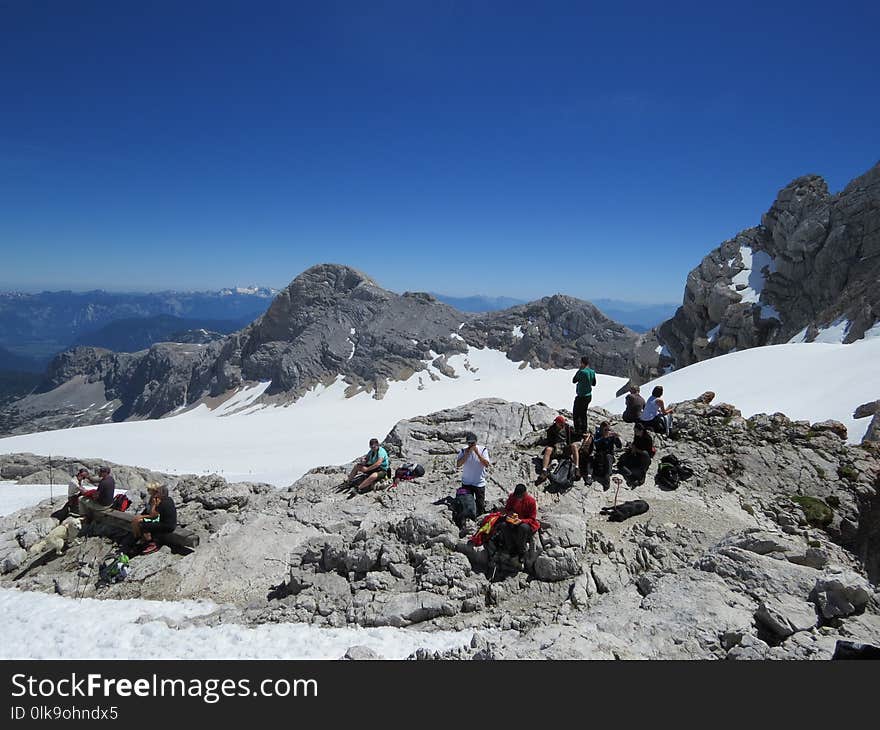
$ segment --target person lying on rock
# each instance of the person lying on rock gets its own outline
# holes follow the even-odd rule
[[[618,461],[618,470],[630,486],[639,486],[643,484],[655,450],[651,436],[641,423],[635,423],[634,428],[634,438]]]
[[[640,421],[644,426],[664,435],[669,436],[672,426],[672,414],[674,409],[671,407],[667,408],[662,398],[663,394],[663,386],[655,386],[643,409]]]
[[[503,512],[503,517],[498,523],[498,529],[502,538],[505,551],[509,554],[521,557],[525,554],[527,544],[533,533],[541,527],[537,517],[537,504],[535,498],[527,492],[526,484],[517,484],[514,490],[508,497]]]
[[[175,502],[169,495],[167,486],[153,483],[147,486],[149,502],[143,513],[135,517],[132,523],[132,531],[136,539],[145,543],[141,551],[142,555],[157,551],[158,547],[154,541],[155,535],[170,534],[175,530],[177,525],[177,514]]]
[[[387,452],[379,443],[378,439],[372,438],[369,442],[369,451],[356,462],[348,478],[348,482],[358,493],[364,493],[370,490],[378,483],[390,476],[390,460]]]
[[[486,471],[491,464],[488,449],[479,445],[477,437],[473,432],[468,432],[465,437],[467,446],[459,451],[456,462],[456,466],[462,469],[461,482],[461,488],[471,492],[474,496],[477,515],[485,514],[486,510],[485,501]]]
[[[547,431],[544,442],[545,446],[542,455],[542,470],[535,482],[536,487],[549,478],[549,467],[551,459],[557,459],[570,458],[575,468],[574,480],[580,479],[579,456],[582,443],[577,433],[572,425],[568,424],[564,416],[558,415]]]
[[[622,448],[622,443],[618,434],[612,430],[609,422],[605,421],[599,425],[593,438],[593,450],[591,462],[592,468],[592,476],[601,482],[606,490],[610,487],[610,478],[614,464],[614,456],[616,449]]]
[[[88,498],[84,496],[79,499],[79,513],[89,522],[92,514],[110,512],[113,508],[113,503],[115,495],[115,481],[109,466],[101,466],[98,471],[98,477],[85,477],[89,482],[98,486],[93,495]]]

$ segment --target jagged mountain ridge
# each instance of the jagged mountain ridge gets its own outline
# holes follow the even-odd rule
[[[367,275],[344,265],[321,264],[302,273],[274,299],[266,312],[251,324],[221,340],[203,345],[160,343],[138,353],[115,353],[105,349],[84,347],[62,353],[52,361],[39,393],[24,399],[3,411],[0,429],[9,432],[63,427],[77,423],[160,417],[204,399],[220,397],[248,382],[272,381],[263,398],[288,403],[319,383],[328,383],[342,376],[348,385],[348,396],[366,390],[381,399],[391,380],[403,380],[431,365],[448,377],[456,377],[447,358],[467,352],[469,346],[504,351],[510,359],[538,367],[575,367],[581,354],[589,353],[597,369],[610,374],[624,374],[631,367],[629,356],[637,334],[607,318],[590,303],[560,295],[506,310],[477,315],[461,312],[424,293],[397,294],[384,289]],[[94,421],[82,409],[93,403],[112,404]]]
[[[859,339],[880,320],[880,163],[849,183],[840,193],[830,195],[826,181],[817,175],[801,176],[782,189],[758,226],[744,230],[709,253],[688,276],[682,305],[673,317],[640,338],[635,358],[637,364],[635,376],[643,381],[669,370],[737,350],[796,341],[813,342],[822,331],[840,327],[834,341],[848,343]]]

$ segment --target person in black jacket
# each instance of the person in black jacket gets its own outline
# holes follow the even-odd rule
[[[618,469],[631,487],[638,486],[644,483],[645,477],[655,451],[650,434],[641,423],[635,423],[634,428],[634,437],[627,449],[621,456],[618,462]]]
[[[173,500],[169,495],[167,485],[151,484],[147,487],[150,498],[148,506],[143,513],[135,517],[132,526],[132,531],[136,538],[145,542],[142,553],[147,554],[158,549],[157,544],[153,542],[155,535],[168,534],[174,531],[177,525],[177,515],[176,506]]]
[[[592,476],[601,483],[606,490],[610,488],[610,477],[613,469],[615,450],[622,448],[622,443],[618,434],[612,430],[609,422],[605,421],[600,424],[593,439],[592,468]]]

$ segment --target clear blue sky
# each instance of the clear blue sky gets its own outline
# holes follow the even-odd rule
[[[550,2],[175,2],[0,0],[0,288],[200,289],[251,283],[281,287],[310,264],[331,260],[361,268],[389,288],[534,298],[560,290],[577,296],[679,302],[687,272],[715,245],[758,221],[780,188],[801,174],[820,173],[835,191],[880,160],[880,87],[876,46],[880,3],[624,3]]]

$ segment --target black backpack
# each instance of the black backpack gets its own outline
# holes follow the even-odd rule
[[[549,481],[552,486],[558,489],[568,489],[574,486],[575,481],[574,476],[574,466],[570,459],[562,459],[554,471],[549,474]]]
[[[660,461],[657,474],[655,478],[655,484],[663,489],[672,490],[677,489],[680,485],[681,481],[691,478],[694,474],[693,470],[686,462],[681,462],[674,454],[670,454],[663,457]]]

